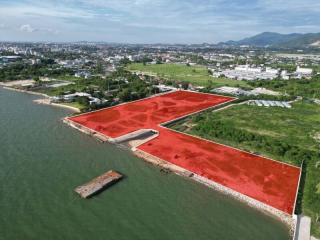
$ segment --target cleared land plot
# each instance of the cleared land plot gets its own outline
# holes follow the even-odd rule
[[[158,128],[160,124],[195,112],[201,110],[232,100],[230,97],[216,96],[208,94],[203,94],[193,93],[186,91],[179,91],[177,92],[170,93],[125,104],[105,109],[91,113],[84,114],[76,117],[70,118],[73,121],[113,138],[116,138],[140,129]]]
[[[225,78],[222,77],[216,78],[209,75],[207,68],[199,66],[191,66],[172,64],[155,64],[151,65],[135,64],[130,64],[127,68],[131,71],[139,71],[148,74],[157,76],[166,79],[174,81],[187,81],[191,83],[204,86],[208,85],[209,81],[211,81],[213,86],[237,86],[248,87],[247,83],[243,81],[239,81]]]
[[[298,179],[300,171],[298,168],[293,167],[245,152],[201,139],[169,130],[163,129],[158,137],[140,146],[139,149],[184,168],[199,175],[207,178],[269,205],[274,207],[284,212],[291,214],[293,210]]]
[[[211,112],[197,115],[171,125],[173,129],[208,139],[231,146],[260,153],[266,156],[289,163],[299,164],[304,160],[304,173],[302,179],[303,184],[300,190],[301,194],[298,199],[298,212],[302,211],[304,214],[312,217],[312,231],[319,239],[320,235],[320,222],[317,220],[320,213],[320,154],[319,150],[320,138],[320,105],[315,104],[308,101],[299,101],[292,104],[292,109],[271,107],[267,108],[263,107],[244,105],[238,105],[227,108],[222,111]]]
[[[195,93],[186,91],[179,91],[122,105],[106,109],[69,118],[69,120],[113,138],[118,137],[143,128],[159,130],[159,136],[148,142],[138,147],[139,149],[197,174],[205,177],[218,183],[271,206],[291,215],[294,207],[297,186],[300,173],[300,169],[292,166],[247,153],[242,151],[170,130],[164,127],[159,126],[159,124],[202,110],[233,100],[232,98],[208,94]]]

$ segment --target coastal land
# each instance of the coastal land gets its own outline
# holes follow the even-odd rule
[[[102,239],[106,236],[110,239],[139,239],[143,238],[164,239],[198,239],[205,240],[213,236],[229,240],[236,239],[275,239],[284,240],[289,238],[288,229],[282,223],[243,204],[193,181],[189,181],[148,165],[143,161],[139,161],[129,152],[109,144],[101,144],[65,126],[59,120],[71,112],[67,109],[51,108],[33,103],[36,97],[0,89],[1,109],[1,126],[7,126],[0,129],[4,141],[0,148],[3,153],[0,157],[0,179],[8,183],[2,187],[5,198],[0,199],[1,205],[7,205],[2,210],[2,220],[1,236],[7,239],[39,239],[39,237],[48,239],[69,238],[85,239],[89,238]],[[116,169],[127,176],[116,186],[88,201],[83,201],[72,191],[76,186],[109,169]],[[13,142],[21,147],[13,149],[10,147]],[[25,201],[20,202],[19,193]],[[22,184],[16,185],[16,181]]]
[[[197,153],[199,162],[195,165],[204,166],[196,169],[192,167],[193,163],[189,160],[185,159],[185,154],[178,149],[173,149],[173,153],[177,156],[182,155],[178,158],[182,158],[185,160],[174,161],[169,159],[168,152],[171,147],[159,145],[163,138],[169,138],[174,142],[176,141],[174,136],[169,137],[165,130],[152,125],[152,121],[161,122],[169,119],[173,120],[178,116],[184,115],[181,111],[187,100],[189,107],[193,105],[196,110],[199,97],[203,98],[201,108],[209,108],[213,103],[213,106],[233,99],[231,98],[206,94],[195,93],[186,91],[163,94],[158,97],[153,97],[148,99],[121,105],[118,107],[101,110],[65,119],[65,122],[71,126],[80,130],[90,135],[98,136],[102,135],[106,135],[106,141],[113,142],[117,142],[117,138],[126,136],[127,133],[133,134],[137,126],[139,125],[137,121],[143,117],[140,112],[142,108],[149,112],[148,104],[155,104],[159,105],[159,109],[149,113],[152,118],[147,117],[148,121],[144,123],[160,132],[160,136],[133,148],[135,154],[155,164],[171,170],[181,175],[187,176],[212,187],[244,201],[257,208],[275,215],[288,224],[294,232],[295,224],[291,216],[294,206],[289,206],[289,200],[285,200],[286,207],[278,205],[275,203],[281,199],[265,204],[254,200],[260,198],[255,191],[251,199],[245,197],[251,194],[247,192],[243,195],[235,193],[244,191],[238,185],[230,188],[238,189],[236,191],[228,190],[223,186],[215,183],[214,176],[212,181],[210,181],[210,174],[205,172],[212,167],[210,163],[202,161],[203,155],[208,154],[214,154],[218,149],[212,149],[207,153],[200,149],[196,150],[202,144],[207,145],[206,150],[209,146],[209,142],[205,142],[201,143],[200,140],[190,138],[184,142],[173,144],[177,147],[192,141],[200,141],[194,146],[190,146],[188,151],[198,151]],[[160,154],[157,158],[157,153],[153,150],[147,148],[153,144],[154,143],[156,148],[160,148],[162,153],[167,152],[167,155]],[[292,186],[292,205],[294,204],[297,192],[297,185]],[[230,161],[236,159],[233,157],[222,163],[225,169],[225,174],[227,174],[226,166],[230,165]],[[220,160],[218,156],[215,155],[211,157],[217,165]],[[171,101],[176,98],[182,99],[171,106]],[[126,120],[119,117],[124,114],[132,117]],[[300,172],[297,167],[296,184],[299,179]],[[231,155],[240,155],[245,153],[235,152]],[[225,149],[217,151],[222,151],[227,152],[232,149]],[[284,180],[280,182],[289,183],[289,180]],[[192,114],[193,111],[191,107],[188,111]],[[251,169],[252,175],[257,170]],[[161,111],[161,117],[156,113]],[[226,178],[221,172],[221,178]],[[273,163],[267,159],[265,168],[268,162]],[[276,208],[268,207],[271,204]],[[104,121],[103,119],[110,119],[110,121]],[[162,101],[165,105],[162,109]],[[182,105],[180,111],[178,105]],[[97,122],[93,119],[101,119]],[[289,177],[294,181],[295,177]],[[258,161],[260,157],[255,157]],[[251,186],[259,191],[258,188]],[[153,118],[159,120],[150,120]],[[129,125],[125,122],[131,122]],[[196,96],[198,100],[195,102]],[[244,162],[249,161],[244,159]],[[237,165],[237,162],[232,165]],[[207,163],[208,166],[204,168]],[[250,180],[247,181],[249,185]],[[212,102],[209,101],[210,97]],[[164,112],[169,112],[169,114]]]

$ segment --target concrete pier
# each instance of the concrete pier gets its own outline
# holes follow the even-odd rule
[[[76,188],[75,191],[76,192],[83,198],[87,198],[99,192],[105,188],[106,187],[121,179],[122,175],[119,173],[115,171],[111,170],[98,177],[87,183]]]

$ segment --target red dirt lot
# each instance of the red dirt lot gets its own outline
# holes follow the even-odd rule
[[[159,158],[167,161],[213,181],[257,200],[289,214],[293,214],[296,193],[300,172],[299,168],[294,167],[275,161],[261,157],[229,147],[194,137],[163,128],[158,137],[138,147],[141,150]]]
[[[137,147],[141,150],[162,159],[209,179],[289,214],[293,214],[297,189],[300,173],[300,168],[295,167],[245,152],[229,147],[174,131],[160,126],[160,124],[233,100],[233,98],[185,91],[178,91],[105,109],[69,118],[72,121],[110,137],[115,138],[143,128],[159,130],[159,136]]]
[[[98,111],[69,118],[71,120],[113,138],[115,138],[143,128],[154,128],[160,124],[210,107],[233,100],[233,98],[208,94],[203,94],[185,91],[177,91],[158,96],[137,101],[105,109]]]

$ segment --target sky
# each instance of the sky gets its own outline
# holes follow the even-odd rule
[[[129,43],[214,43],[229,40],[237,40],[267,31],[283,33],[294,33],[320,32],[320,0],[314,0],[173,0],[66,0],[62,1],[52,0],[0,0],[0,41],[49,41],[53,42],[88,41],[95,41]]]

